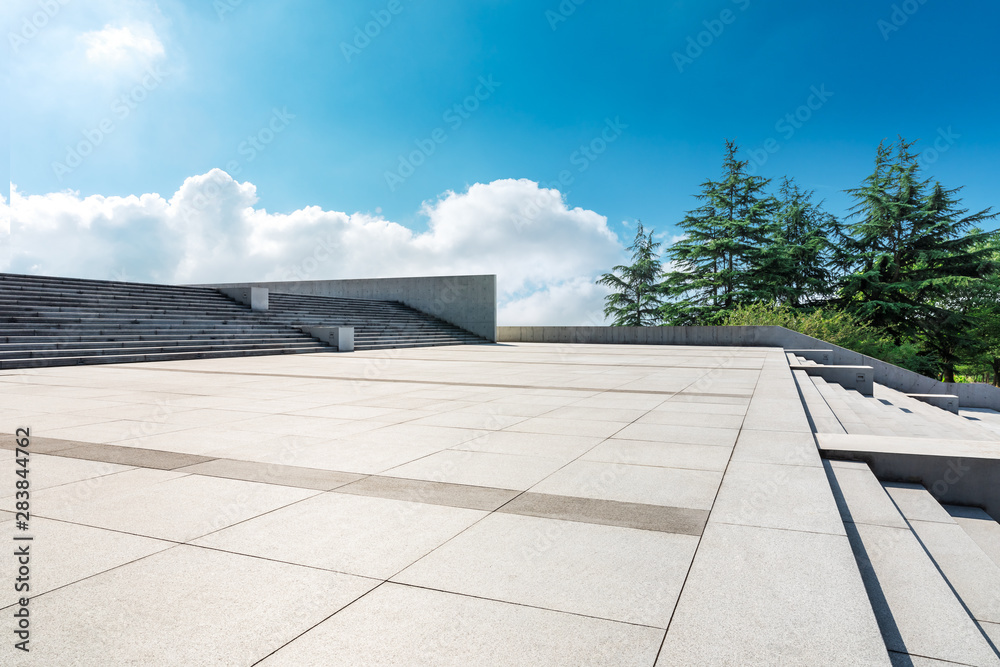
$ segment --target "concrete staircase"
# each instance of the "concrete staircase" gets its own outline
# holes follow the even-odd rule
[[[300,330],[301,323],[356,326],[355,350],[482,342],[481,338],[398,303],[272,294],[273,311],[255,312],[211,288],[188,287],[5,274],[0,274],[0,369],[286,354],[334,351],[330,347]]]
[[[366,350],[463,344],[481,344],[487,342],[481,337],[398,302],[355,299],[270,292],[268,297],[269,309],[266,316],[269,320],[293,326],[313,325],[320,326],[354,326],[355,350]]]
[[[873,395],[867,396],[816,375],[809,375],[803,370],[792,370],[799,389],[801,397],[817,433],[843,433],[861,435],[874,435],[987,441],[998,440],[997,433],[972,420],[877,383],[873,383]],[[814,364],[806,359],[795,357],[795,363],[803,367]]]
[[[1000,666],[1000,537],[1000,525],[979,508],[941,506],[922,485],[880,482],[865,463],[824,460],[824,465],[884,640],[894,665],[950,664]]]

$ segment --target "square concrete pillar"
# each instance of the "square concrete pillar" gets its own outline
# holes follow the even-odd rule
[[[218,288],[219,291],[227,296],[244,305],[250,306],[253,311],[267,311],[269,308],[268,288],[254,287],[245,287]]]
[[[337,348],[338,352],[350,352],[354,351],[354,327],[332,327],[310,326],[304,326],[300,329],[309,335]]]

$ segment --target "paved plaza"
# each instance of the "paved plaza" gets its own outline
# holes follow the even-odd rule
[[[647,665],[772,664],[889,665],[886,651],[784,352],[779,348],[504,344],[8,371],[0,374],[5,506],[14,506],[14,428],[31,428],[31,652],[25,657],[4,640],[0,660],[4,665]],[[3,512],[3,539],[16,535],[14,514]],[[13,610],[19,596],[6,585],[0,605]],[[4,581],[14,578],[14,558],[0,559]]]

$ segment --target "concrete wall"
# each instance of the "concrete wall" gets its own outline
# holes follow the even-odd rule
[[[472,275],[464,276],[413,277],[367,279],[232,283],[200,285],[213,288],[264,287],[275,293],[286,293],[351,298],[398,301],[483,337],[492,342],[496,342],[496,275]]]
[[[893,365],[778,326],[747,326],[735,327],[713,326],[669,327],[584,327],[498,327],[497,342],[507,342],[692,345],[755,346],[780,347],[790,349],[828,349],[833,351],[833,364],[842,365],[871,366],[874,370],[874,381],[905,393],[944,394],[957,394],[961,407],[976,407],[1000,410],[1000,388],[977,384],[943,383]]]

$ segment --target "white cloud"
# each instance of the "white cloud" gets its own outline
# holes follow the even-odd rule
[[[11,259],[0,258],[0,267],[17,272],[95,278],[127,277],[132,280],[175,283],[497,273],[501,324],[593,324],[602,309],[604,290],[593,283],[596,277],[622,261],[622,247],[602,215],[579,208],[569,209],[558,191],[541,188],[533,181],[508,179],[473,185],[464,193],[449,192],[421,207],[428,220],[428,231],[420,234],[380,216],[344,213],[312,207],[277,215],[256,207],[256,186],[237,182],[218,169],[187,179],[169,199],[155,193],[124,197],[82,196],[74,192],[24,195],[11,186]]]
[[[93,64],[117,66],[122,64],[139,62],[147,64],[165,55],[164,47],[152,26],[147,23],[136,23],[116,27],[107,24],[103,29],[82,34],[79,39],[84,46],[87,60]]]

